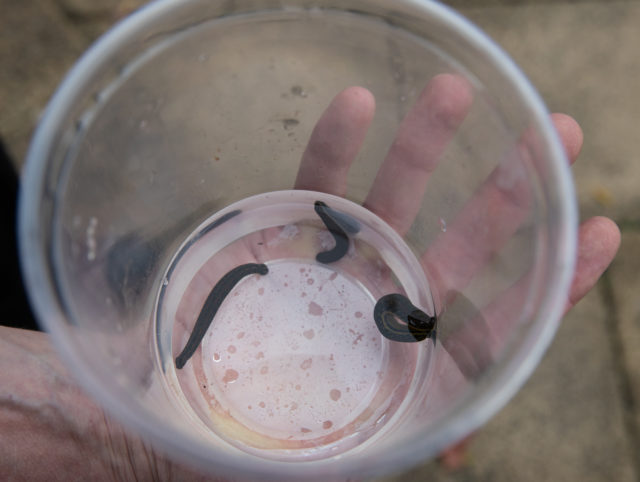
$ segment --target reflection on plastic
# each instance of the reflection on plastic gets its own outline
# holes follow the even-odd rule
[[[107,282],[121,310],[126,311],[141,305],[140,301],[150,279],[163,247],[195,222],[199,220],[212,209],[208,204],[203,206],[190,216],[154,236],[137,232],[130,233],[122,237],[109,248],[105,265]],[[207,233],[240,213],[240,211],[233,211],[221,217],[209,226],[194,239],[190,240],[190,245]],[[189,247],[185,246],[183,250]]]
[[[438,324],[437,337],[464,376],[468,379],[477,379],[487,368],[493,364],[493,358],[489,346],[488,338],[490,331],[487,323],[480,311],[472,302],[459,292],[451,290],[447,294],[446,299],[451,300],[438,318]]]

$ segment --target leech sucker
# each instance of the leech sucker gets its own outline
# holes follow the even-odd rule
[[[374,308],[374,319],[381,334],[392,341],[405,342],[419,342],[424,340],[434,334],[437,320],[435,316],[430,316],[415,306],[404,296],[400,294],[388,294],[379,299]],[[403,320],[406,324],[400,322],[399,320]]]
[[[182,352],[177,356],[175,361],[177,369],[182,369],[186,363],[196,351],[217,312],[224,300],[239,281],[243,278],[249,275],[254,274],[266,275],[268,272],[268,267],[264,264],[249,263],[236,267],[223,276],[220,280],[214,287],[206,299],[190,336]]]
[[[349,247],[349,239],[347,234],[338,221],[331,216],[328,206],[323,201],[316,201],[314,205],[316,212],[332,235],[335,241],[335,246],[330,250],[319,253],[316,256],[316,260],[321,263],[326,264],[337,261],[346,255]]]

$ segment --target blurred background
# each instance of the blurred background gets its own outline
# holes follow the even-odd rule
[[[484,30],[515,60],[542,95],[550,110],[564,112],[576,118],[584,130],[585,144],[574,170],[582,219],[595,215],[609,215],[623,229],[621,252],[594,290],[567,315],[552,345],[538,369],[518,395],[471,440],[464,455],[457,460],[433,461],[404,474],[380,480],[386,482],[410,480],[498,481],[581,480],[640,481],[640,275],[640,91],[637,86],[640,75],[640,1],[451,0],[446,2]],[[99,35],[145,2],[141,0],[0,0],[0,152],[5,160],[2,173],[2,230],[12,234],[16,179],[10,168],[20,171],[32,132],[47,102],[68,69]],[[2,263],[4,282],[1,299],[5,313],[0,323],[30,326],[30,315],[20,291],[13,234],[2,241],[6,256]]]

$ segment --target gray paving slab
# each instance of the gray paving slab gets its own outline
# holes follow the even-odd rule
[[[605,284],[603,293],[610,298],[610,302],[615,303],[616,309],[613,313],[612,323],[616,328],[618,336],[618,352],[619,362],[622,369],[619,378],[620,389],[626,406],[627,418],[625,423],[630,437],[635,444],[639,467],[640,465],[640,278],[638,274],[640,270],[640,230],[634,229],[625,229],[623,233],[621,248],[617,258],[609,271],[606,281],[611,284]]]
[[[17,165],[21,167],[33,131],[43,109],[68,70],[96,38],[118,19],[145,3],[141,0],[34,0],[26,1],[0,0],[0,57],[2,64],[0,77],[0,132]]]
[[[640,58],[637,47],[640,36],[640,2],[600,1],[596,2],[581,2],[529,3],[516,6],[490,6],[476,7],[476,2],[457,2],[460,11],[484,30],[510,54],[540,92],[550,110],[569,113],[577,119],[583,128],[585,136],[584,148],[574,172],[577,180],[577,192],[583,217],[603,213],[618,220],[637,219],[640,194],[638,187],[640,172],[637,119],[640,106],[637,83],[640,73]]]
[[[76,18],[85,20],[97,17],[101,17],[108,16],[117,9],[122,0],[56,0],[57,5],[66,13]]]
[[[73,29],[57,7],[51,0],[38,0],[26,1],[0,0],[0,9],[2,16],[0,23],[0,57],[2,64],[0,71],[0,131],[10,151],[18,164],[22,163],[32,131],[48,100],[67,70],[86,47],[87,42]]]

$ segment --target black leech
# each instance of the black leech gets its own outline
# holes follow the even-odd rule
[[[435,333],[436,323],[436,316],[432,317],[413,305],[406,297],[400,294],[388,294],[379,299],[374,308],[374,319],[381,334],[392,341],[405,342],[417,342],[422,341]],[[399,319],[407,323],[406,325],[397,321]]]
[[[340,224],[330,213],[328,206],[323,201],[316,201],[314,205],[316,212],[332,235],[335,241],[335,246],[331,250],[322,252],[317,254],[316,259],[319,262],[325,264],[331,263],[339,260],[347,253],[349,246],[349,239],[347,234]]]
[[[182,369],[186,363],[196,351],[221,304],[238,282],[243,278],[249,275],[254,274],[266,275],[268,272],[268,267],[264,264],[249,263],[236,267],[223,276],[220,280],[214,287],[208,296],[199,314],[193,330],[182,352],[177,356],[175,361],[177,369]]]

